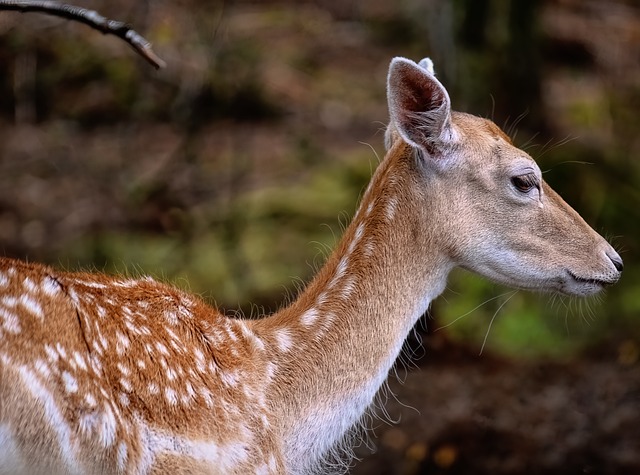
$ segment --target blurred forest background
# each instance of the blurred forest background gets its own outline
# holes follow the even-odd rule
[[[80,0],[75,3],[128,23],[149,40],[169,67],[156,72],[121,41],[74,23],[41,15],[0,12],[0,253],[68,268],[149,274],[192,290],[231,314],[239,307],[246,315],[277,310],[289,290],[308,280],[338,239],[383,152],[383,132],[387,119],[385,85],[388,64],[392,56],[433,57],[438,75],[450,92],[453,108],[491,118],[538,161],[548,182],[595,228],[613,241],[626,263],[622,279],[601,298],[586,301],[518,293],[506,303],[501,295],[506,290],[463,272],[455,272],[447,289],[406,346],[422,357],[409,369],[401,370],[388,405],[395,427],[374,419],[374,455],[363,443],[352,474],[507,474],[640,473],[640,159],[640,5],[634,0],[310,0],[306,1]]]

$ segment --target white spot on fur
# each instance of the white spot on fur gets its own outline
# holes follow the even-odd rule
[[[87,392],[84,397],[85,402],[88,406],[92,408],[96,406],[97,404],[97,402],[95,398],[92,393]]]
[[[177,403],[177,395],[175,390],[171,388],[167,387],[166,389],[165,387],[165,396],[170,405],[176,405]]]
[[[106,351],[108,347],[108,340],[102,335],[100,335],[99,338],[102,348]]]
[[[124,472],[126,467],[128,455],[127,447],[125,442],[121,442],[118,446],[117,455],[117,460],[118,468],[120,472]]]
[[[395,217],[397,209],[398,203],[398,202],[396,197],[390,197],[387,202],[385,208],[385,214],[388,220],[388,221],[392,221]]]
[[[78,383],[75,377],[73,376],[67,371],[63,371],[61,376],[67,393],[76,393],[78,390]]]
[[[355,278],[353,277],[349,277],[351,278],[348,278],[346,282],[345,282],[341,291],[341,295],[342,299],[349,299],[356,287],[355,282]]]
[[[120,362],[118,362],[117,365],[116,365],[119,370],[124,376],[128,376],[130,374],[130,370],[127,366]]]
[[[20,333],[21,329],[18,316],[12,312],[4,308],[0,308],[0,319],[2,319],[3,325],[2,325],[5,330],[6,331],[13,334],[17,334]]]
[[[121,405],[126,407],[127,406],[131,403],[127,394],[120,392],[118,398],[119,400]]]
[[[348,268],[349,261],[348,256],[343,256],[339,262],[335,272],[334,276],[329,284],[328,288],[333,288],[338,282],[346,273]]]
[[[57,343],[56,346],[56,350],[60,357],[64,359],[68,358],[67,357],[67,354],[65,349],[64,349],[60,343]]]
[[[290,332],[285,328],[274,331],[274,336],[276,340],[276,344],[279,350],[284,353],[289,351],[293,345],[293,341]]]
[[[44,313],[42,307],[39,302],[27,295],[24,294],[19,297],[19,303],[29,312],[41,320],[45,319],[44,318]]]
[[[42,290],[47,296],[52,297],[58,294],[61,290],[61,285],[57,280],[50,276],[46,276],[43,280],[41,288]]]
[[[265,369],[266,369],[266,382],[269,383],[272,381],[275,375],[276,369],[276,365],[271,362],[267,362]]]
[[[104,447],[110,447],[114,443],[117,430],[117,425],[116,420],[114,414],[112,410],[109,406],[105,406],[105,410],[102,416],[100,424],[99,439]]]
[[[272,453],[269,458],[269,460],[268,465],[271,472],[271,473],[275,473],[275,472],[277,468],[277,462],[275,457]]]
[[[79,304],[79,300],[77,294],[73,288],[68,288],[68,294],[75,306],[78,306]]]
[[[75,351],[73,354],[73,358],[76,363],[78,367],[85,371],[87,370],[87,365],[84,358],[79,352]]]
[[[364,233],[364,226],[365,228],[364,222],[361,222],[357,227],[352,240],[349,246],[347,253],[351,254],[361,239]]]
[[[26,277],[23,281],[23,286],[28,292],[32,293],[36,293],[38,290],[38,288],[30,277]]]
[[[167,310],[164,314],[165,317],[170,324],[175,325],[178,323],[178,318],[176,312],[172,310]]]
[[[254,344],[255,348],[260,351],[264,351],[265,347],[264,343],[261,338],[260,338],[257,336],[252,334],[252,336],[251,340]]]
[[[123,355],[130,345],[130,341],[128,337],[119,331],[116,331],[116,351],[118,355]]]
[[[117,287],[126,288],[130,288],[134,287],[138,285],[138,282],[135,280],[127,280],[123,281],[115,281],[111,284]]]
[[[187,382],[185,385],[186,394],[191,398],[193,398],[195,395],[196,394],[192,384],[191,383],[187,381]]]
[[[80,285],[92,288],[100,289],[104,289],[108,286],[105,284],[93,281],[89,281],[77,280],[75,282]]]
[[[170,353],[165,345],[160,342],[156,342],[156,344],[155,345],[159,352],[163,354],[168,356]]]
[[[58,361],[59,357],[59,355],[57,351],[52,347],[48,344],[45,344],[44,348],[47,355],[49,359],[49,361],[54,363]]]
[[[239,326],[242,333],[245,338],[250,341],[254,348],[260,351],[264,351],[264,344],[262,340],[254,334],[252,330],[248,326],[242,322],[239,322]]]
[[[136,335],[140,335],[141,333],[137,327],[129,320],[125,320],[125,325],[130,332]]]
[[[2,272],[0,272],[0,287],[4,287],[8,286],[9,282],[9,280],[7,276]]]
[[[205,366],[204,355],[202,351],[198,348],[194,348],[194,354],[196,358],[196,366],[198,370],[201,374],[205,372]]]
[[[326,303],[327,297],[327,293],[325,292],[321,292],[323,293],[319,294],[316,300],[318,306],[320,307]]]
[[[132,392],[132,387],[131,383],[128,379],[124,378],[121,378],[120,380],[120,384],[123,389],[127,392]]]
[[[6,307],[7,308],[15,308],[18,304],[18,300],[16,297],[10,296],[4,296],[1,301],[2,305]]]
[[[203,386],[201,386],[198,390],[198,392],[208,407],[212,407],[213,403],[213,400],[211,391],[207,388]]]
[[[105,309],[101,306],[99,305],[96,305],[95,307],[97,315],[98,313],[99,318],[103,319],[105,318],[107,313]]]
[[[93,356],[88,360],[90,360],[90,364],[93,371],[96,375],[100,375],[100,374],[102,370],[102,365],[98,359],[97,357]]]
[[[300,319],[302,325],[309,327],[315,323],[319,316],[319,312],[316,308],[312,307],[303,313]]]
[[[192,305],[192,302],[182,299],[183,305],[179,306],[179,314],[184,318],[191,318],[192,315],[190,310],[185,306],[185,302],[187,302],[187,305],[190,306]]]
[[[220,373],[220,378],[225,385],[232,387],[236,387],[238,384],[238,376],[236,372],[232,371],[226,371]]]
[[[192,399],[187,393],[184,393],[180,395],[180,400],[182,404],[182,405],[187,406],[191,403]]]
[[[48,379],[51,375],[51,372],[49,366],[44,360],[38,359],[37,359],[34,364],[34,368],[44,379]]]
[[[100,345],[98,340],[94,340],[93,342],[92,340],[92,346],[94,350],[97,354],[102,355],[105,353]]]
[[[317,332],[317,337],[319,337],[327,331],[331,326],[335,320],[335,314],[331,312],[327,312],[321,322],[321,331]]]
[[[270,427],[270,423],[268,417],[267,418],[266,414],[262,413],[260,417],[260,419],[264,428],[268,428]]]
[[[229,339],[234,342],[237,342],[237,338],[236,334],[232,331],[230,324],[228,320],[224,320],[225,327],[223,328],[226,330],[226,334]]]
[[[367,207],[365,216],[369,216],[371,213],[373,209],[374,205],[374,201],[372,200]]]
[[[148,390],[150,394],[155,395],[159,394],[159,388],[156,383],[152,382],[148,385]]]

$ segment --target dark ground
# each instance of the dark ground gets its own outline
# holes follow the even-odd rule
[[[355,475],[374,474],[538,474],[542,475],[599,474],[640,474],[640,368],[637,363],[638,349],[629,342],[618,345],[604,345],[574,362],[515,362],[484,355],[447,342],[446,338],[436,335],[426,338],[427,354],[408,372],[399,371],[403,383],[392,377],[389,385],[397,398],[389,398],[386,407],[391,417],[401,423],[390,425],[376,420],[374,424],[376,453],[368,456],[361,450],[362,459],[350,473]]]

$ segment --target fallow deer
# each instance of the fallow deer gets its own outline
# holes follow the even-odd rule
[[[43,265],[0,259],[0,474],[57,474],[291,474],[324,473],[326,460],[341,444],[369,407],[395,361],[410,330],[444,288],[449,272],[458,265],[507,286],[581,296],[591,295],[620,279],[623,263],[617,252],[544,182],[538,165],[491,121],[451,110],[449,95],[434,74],[430,59],[417,63],[397,57],[391,63],[388,76],[389,124],[386,135],[387,154],[374,174],[355,215],[334,252],[296,300],[275,314],[254,320],[228,318],[193,295],[152,279],[65,272]]]

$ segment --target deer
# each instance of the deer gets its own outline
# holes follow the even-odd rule
[[[377,167],[343,236],[320,270],[294,300],[276,312],[256,319],[230,318],[199,297],[151,278],[62,271],[45,265],[6,258],[0,259],[0,474],[132,474],[302,474],[346,471],[348,464],[330,464],[349,443],[349,435],[372,405],[412,328],[445,287],[449,273],[457,266],[513,288],[580,296],[593,295],[619,280],[624,263],[613,247],[581,218],[543,179],[538,164],[490,120],[451,110],[449,94],[435,75],[431,59],[415,62],[398,56],[389,63],[387,94],[390,120],[385,135],[386,155]]]

